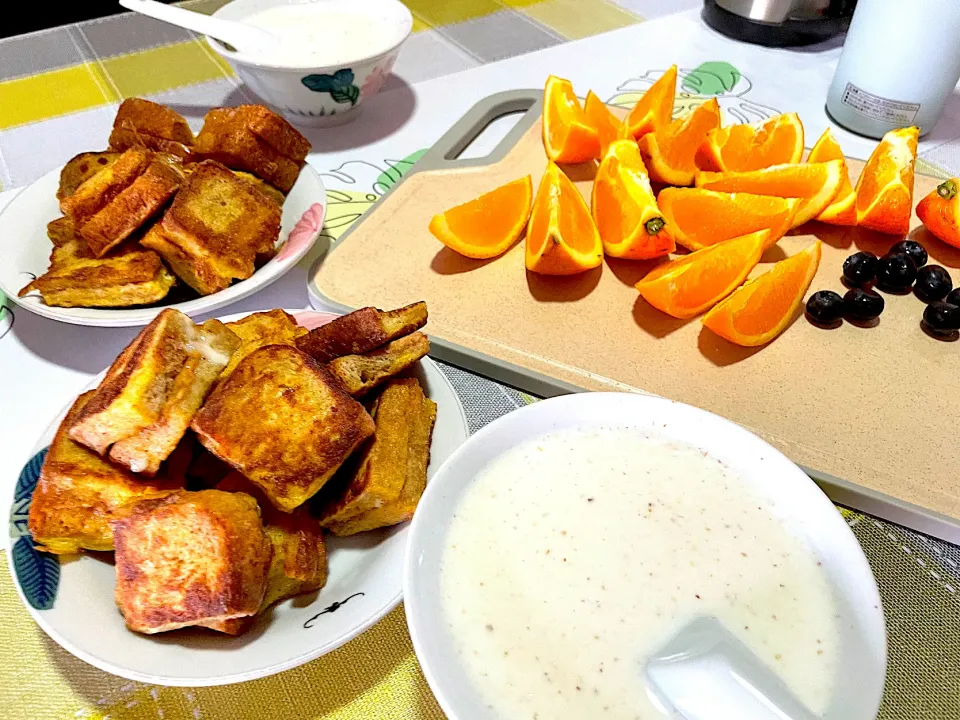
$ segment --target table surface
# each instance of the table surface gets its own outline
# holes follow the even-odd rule
[[[325,232],[333,241],[384,193],[449,126],[482,97],[504,89],[541,86],[548,73],[571,77],[582,94],[590,87],[610,102],[628,105],[670,64],[679,63],[684,78],[676,102],[687,107],[717,96],[726,122],[750,122],[782,111],[797,110],[806,124],[809,145],[829,122],[822,104],[839,52],[839,40],[800,50],[770,50],[731,42],[704,27],[696,11],[700,0],[405,0],[415,15],[415,28],[386,87],[351,124],[335,130],[307,132],[315,148],[308,161],[322,173],[331,204]],[[428,689],[413,654],[400,607],[358,639],[326,657],[274,677],[230,687],[188,690],[132,683],[98,671],[64,652],[35,626],[19,602],[6,571],[0,574],[0,716],[39,718],[378,718],[403,720],[443,717]],[[104,147],[117,104],[123,97],[142,96],[176,107],[196,128],[209,106],[258,101],[227,67],[191,34],[135,15],[121,15],[0,41],[0,171],[1,207],[23,186],[81,151]],[[840,507],[867,556],[879,583],[887,620],[890,660],[882,718],[960,718],[960,548]],[[7,498],[30,449],[52,416],[135,335],[136,329],[78,328],[38,318],[7,303],[0,307],[0,365],[6,380],[0,387],[0,497]],[[442,366],[457,389],[474,430],[535,398],[450,366]],[[919,171],[943,177],[960,172],[960,94],[953,94],[940,123],[920,145]],[[308,258],[284,279],[224,312],[305,307]],[[874,144],[834,127],[847,154],[866,158]],[[467,150],[466,155],[485,155],[509,126],[504,120]],[[190,4],[209,11],[220,3],[194,0]]]

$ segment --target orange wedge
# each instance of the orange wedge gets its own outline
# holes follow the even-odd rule
[[[742,283],[757,264],[769,240],[769,230],[762,230],[754,233],[731,239],[678,258],[657,267],[636,284],[637,289],[646,301],[658,309],[677,318],[684,319],[695,316],[707,310],[729,294]]]
[[[675,242],[691,250],[698,250],[728,239],[764,229],[771,230],[770,243],[776,243],[790,228],[800,200],[795,198],[784,198],[746,193],[725,193],[709,190],[689,188],[664,188],[656,200]]]
[[[434,216],[429,223],[429,231],[447,247],[467,257],[478,259],[486,259],[498,256],[510,248],[520,236],[527,224],[531,212],[532,200],[532,184],[530,175],[499,187],[472,200]]]
[[[592,215],[603,243],[604,253],[613,257],[632,259],[648,259],[663,256],[675,250],[675,243],[658,207],[636,143],[630,138],[613,141],[600,164],[594,182],[591,200]]]
[[[571,82],[551,75],[546,82],[543,103],[543,141],[548,158],[554,162],[567,163],[578,163],[599,157],[600,150],[597,131],[590,123],[584,110],[574,92]]]
[[[761,169],[773,165],[800,162],[804,146],[804,128],[796,112],[775,116],[758,124],[741,124],[717,128],[709,132],[696,153],[697,166],[704,170],[719,171],[747,171]]]
[[[858,180],[856,188],[857,223],[865,227],[889,234],[904,235],[908,232],[911,217],[914,179],[914,166],[916,158],[919,132],[917,127],[909,127],[887,132],[868,160]]]
[[[856,224],[856,194],[845,167],[840,188],[833,202],[814,219],[823,222],[838,225],[851,226]],[[846,160],[838,142],[833,137],[831,130],[827,128],[813,147],[807,159],[808,163],[826,162],[833,160]]]
[[[719,127],[720,113],[718,102],[714,97],[696,108],[686,116],[642,136],[639,141],[639,147],[652,179],[661,183],[680,186],[693,185],[696,172],[695,157],[697,150],[709,131]]]
[[[676,91],[677,71],[677,66],[673,65],[644,93],[626,119],[625,124],[629,133],[633,138],[638,140],[643,136],[659,128],[667,126],[671,122]]]
[[[758,346],[769,342],[782,333],[796,317],[819,266],[821,255],[821,244],[819,239],[801,252],[775,264],[772,269],[745,284],[707,313],[702,320],[702,324],[718,335],[735,344],[748,347]]]
[[[916,209],[916,213],[927,229],[939,239],[954,247],[960,248],[960,193],[960,178],[953,178],[945,181],[932,191],[919,202]]]
[[[719,173],[698,171],[695,185],[700,188],[736,193],[743,192],[789,198],[800,198],[801,202],[792,222],[792,227],[796,227],[816,217],[829,206],[838,193],[846,173],[844,160],[833,160],[828,162],[778,165],[756,171]]]
[[[578,189],[554,163],[549,162],[535,197],[526,235],[526,268],[533,272],[551,275],[568,275],[575,274],[597,267],[602,263],[603,249],[600,237],[586,204]]]
[[[593,91],[589,91],[585,103],[585,112],[588,120],[592,127],[596,129],[598,136],[601,158],[606,155],[608,147],[613,141],[627,137],[625,126],[610,110],[607,106]]]

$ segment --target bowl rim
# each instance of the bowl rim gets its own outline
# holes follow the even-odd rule
[[[809,514],[845,533],[847,551],[853,555],[853,563],[842,565],[851,577],[863,582],[850,582],[848,587],[859,586],[864,600],[854,606],[854,614],[868,627],[878,633],[877,641],[871,649],[876,651],[880,666],[876,696],[867,702],[875,701],[874,715],[879,711],[889,661],[888,640],[884,611],[876,579],[860,544],[832,502],[806,473],[781,452],[751,431],[721,416],[700,408],[650,394],[625,392],[585,392],[549,398],[520,408],[500,417],[473,434],[444,461],[426,490],[409,529],[403,570],[404,612],[414,651],[428,685],[445,714],[453,720],[464,717],[464,708],[453,701],[451,686],[442,679],[441,664],[453,662],[453,658],[439,657],[426,635],[439,625],[439,620],[427,618],[421,599],[424,594],[424,579],[419,556],[429,540],[430,527],[438,522],[437,511],[430,511],[435,497],[442,493],[444,487],[456,482],[455,468],[478,446],[493,441],[500,428],[509,422],[520,423],[519,436],[509,447],[542,434],[573,426],[566,423],[552,429],[537,426],[533,433],[525,429],[536,413],[549,412],[543,408],[563,403],[604,402],[604,397],[637,398],[655,405],[682,407],[684,411],[731,428],[765,447],[763,452],[778,456],[812,484],[819,495],[814,501],[823,511]],[[611,426],[627,426],[623,415],[613,415],[609,422]],[[454,500],[442,514],[441,523],[446,522],[456,505]],[[465,480],[454,496],[459,500],[472,480]],[[807,517],[790,510],[787,515],[803,524]],[[490,456],[486,463],[503,454],[503,450]],[[837,674],[838,684],[843,677]],[[835,588],[835,579],[829,583]]]
[[[300,65],[276,64],[255,59],[242,53],[231,51],[209,36],[204,36],[208,45],[222,57],[245,67],[292,73],[333,71],[342,68],[377,62],[397,51],[412,34],[413,22],[413,15],[407,6],[399,0],[378,0],[393,6],[403,17],[404,32],[397,41],[384,50],[356,58],[348,58],[339,63],[320,65]],[[312,1],[300,2],[292,0],[274,0],[270,7],[305,4],[316,4]],[[356,14],[377,17],[365,3],[358,3],[355,7]],[[212,17],[223,17],[223,11],[241,0],[231,0],[212,13]]]

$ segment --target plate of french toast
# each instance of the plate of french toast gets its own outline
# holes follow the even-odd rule
[[[333,650],[373,625],[401,601],[404,546],[408,524],[430,477],[469,434],[463,409],[449,380],[428,357],[427,307],[420,302],[391,311],[365,308],[347,315],[277,310],[196,322],[174,308],[163,309],[100,375],[54,420],[36,445],[17,482],[10,517],[8,556],[18,594],[39,626],[69,652],[102,670],[138,681],[175,686],[208,686],[249,680],[293,668]]]
[[[290,123],[263,105],[211,108],[196,135],[182,116],[171,108],[141,98],[128,98],[119,106],[105,150],[81,153],[20,192],[0,214],[0,288],[10,299],[38,315],[73,324],[115,327],[145,325],[167,306],[189,315],[210,312],[252,294],[283,275],[305,256],[320,235],[326,210],[325,188],[318,174],[305,161],[312,145]]]

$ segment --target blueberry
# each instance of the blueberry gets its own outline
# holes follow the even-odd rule
[[[919,269],[914,287],[914,292],[917,297],[925,302],[939,301],[944,299],[953,287],[952,280],[948,272],[942,267],[938,265],[929,265]]]
[[[869,252],[858,252],[848,257],[843,264],[843,277],[853,286],[860,287],[874,281],[876,275],[878,260],[877,256]]]
[[[806,303],[806,312],[809,319],[817,325],[830,325],[841,319],[844,313],[844,306],[843,299],[837,292],[826,290],[815,292]]]
[[[935,335],[948,336],[960,328],[960,307],[944,302],[936,301],[929,304],[924,311],[922,322],[924,329]]]
[[[928,255],[924,247],[918,242],[908,240],[904,240],[897,243],[891,247],[889,254],[903,253],[909,256],[914,262],[917,268],[923,267],[928,262]]]
[[[904,253],[889,253],[878,261],[877,274],[877,283],[880,288],[888,291],[901,292],[909,289],[917,277],[917,268],[911,257]]]
[[[868,321],[877,317],[883,312],[885,303],[882,296],[874,292],[859,288],[855,288],[848,291],[843,298],[844,312],[849,319],[860,321]]]
[[[944,302],[955,305],[960,306],[960,288],[956,288],[949,293],[946,298]]]

